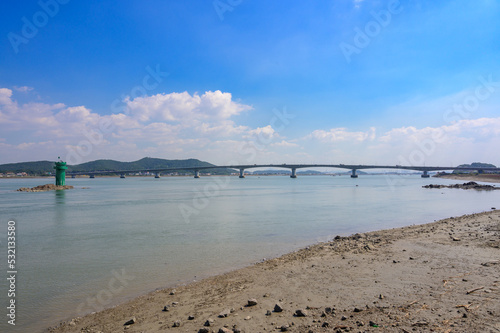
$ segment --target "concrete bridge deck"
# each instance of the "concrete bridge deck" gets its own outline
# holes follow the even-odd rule
[[[120,174],[123,178],[126,173],[146,172],[155,173],[158,178],[160,173],[180,171],[193,171],[195,179],[200,177],[200,171],[211,169],[231,169],[238,170],[240,179],[245,177],[244,171],[248,169],[261,168],[282,168],[291,170],[291,178],[297,178],[296,170],[304,168],[331,168],[351,170],[351,178],[358,178],[356,171],[366,169],[392,169],[407,170],[422,171],[422,177],[429,177],[429,172],[434,171],[456,170],[463,171],[494,172],[500,172],[500,168],[455,167],[429,166],[414,166],[392,165],[372,165],[350,164],[246,164],[242,165],[205,166],[201,167],[184,167],[134,170],[113,170],[82,172],[68,172],[69,176],[84,175],[91,175]]]

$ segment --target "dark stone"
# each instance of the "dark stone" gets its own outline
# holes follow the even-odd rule
[[[124,323],[124,327],[126,325],[131,325],[135,323],[136,323],[136,318],[134,317],[128,321]]]
[[[258,304],[256,299],[249,299],[247,302],[247,306],[254,306]]]
[[[276,303],[274,307],[274,312],[282,312],[283,310],[283,308],[281,304],[280,303]]]
[[[223,318],[228,317],[231,312],[231,310],[230,309],[226,309],[220,313],[219,316],[221,318]]]
[[[296,309],[295,316],[298,317],[306,317],[308,316],[308,312],[304,309],[298,309],[297,311]]]

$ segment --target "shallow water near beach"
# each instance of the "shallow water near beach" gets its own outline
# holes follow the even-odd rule
[[[340,235],[431,222],[438,219],[488,210],[500,206],[500,191],[468,191],[457,189],[423,189],[422,184],[455,184],[457,180],[437,179],[423,179],[418,175],[361,175],[356,180],[346,176],[300,176],[296,179],[282,176],[253,176],[242,179],[235,177],[204,177],[197,179],[187,177],[127,178],[68,179],[66,184],[75,186],[74,190],[33,193],[15,192],[18,187],[31,187],[53,181],[50,179],[0,179],[0,238],[3,257],[0,269],[7,275],[6,257],[7,221],[16,220],[17,277],[16,284],[16,327],[7,324],[5,301],[0,332],[40,331],[63,320],[106,308],[152,290],[188,282],[243,266]],[[0,292],[6,296],[8,288],[6,278],[1,278]]]

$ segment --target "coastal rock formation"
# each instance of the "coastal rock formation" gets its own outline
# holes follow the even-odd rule
[[[491,185],[481,184],[471,181],[472,182],[468,182],[461,184],[446,185],[432,184],[421,186],[424,188],[438,188],[436,189],[445,188],[454,188],[465,189],[486,190],[496,190],[500,189],[500,187],[496,187]]]
[[[23,187],[18,189],[17,191],[26,192],[42,192],[54,190],[60,190],[73,189],[74,187],[69,185],[59,186],[52,184],[44,184],[46,185],[41,185],[31,188]]]

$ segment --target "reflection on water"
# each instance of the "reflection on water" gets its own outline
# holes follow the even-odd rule
[[[177,177],[68,179],[69,184],[75,186],[73,190],[38,193],[15,193],[18,187],[39,185],[41,180],[0,180],[0,204],[1,218],[14,218],[18,226],[19,269],[18,325],[13,329],[0,320],[0,331],[36,331],[78,314],[77,308],[89,297],[106,288],[114,271],[126,271],[128,275],[136,277],[126,288],[126,294],[113,295],[109,306],[159,287],[168,286],[249,264],[258,260],[275,256],[317,241],[357,232],[428,222],[441,218],[486,210],[492,207],[499,207],[500,191],[482,192],[451,189],[422,189],[422,185],[432,183],[454,183],[443,179],[422,179],[418,176],[398,177],[397,186],[390,186],[385,176],[363,176],[357,179],[347,177],[303,176],[296,179],[285,177],[256,177],[221,179],[206,177],[198,179]],[[196,211],[186,220],[180,207],[190,207]],[[6,290],[6,279],[0,279],[0,293]],[[2,244],[6,237],[6,228],[0,230]]]
[[[55,199],[56,204],[64,204],[65,202],[66,190],[58,190],[53,192],[55,192]]]
[[[66,190],[56,190],[58,191],[54,191],[55,201],[55,208],[54,206],[55,214],[55,218],[54,222],[57,224],[63,224],[66,219],[66,210],[67,208],[65,204],[66,202]]]

